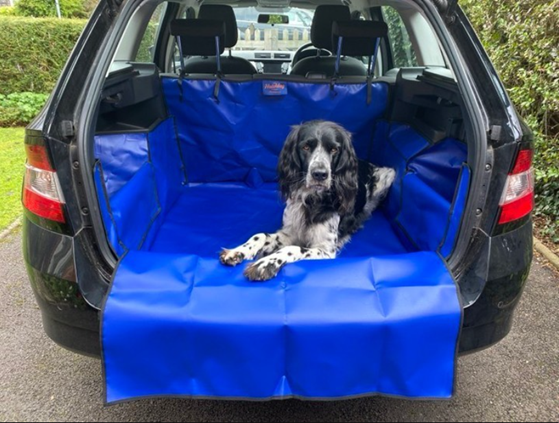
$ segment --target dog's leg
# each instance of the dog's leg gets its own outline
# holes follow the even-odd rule
[[[396,177],[396,173],[394,169],[386,167],[378,167],[370,165],[372,166],[375,184],[371,186],[367,184],[367,200],[364,210],[367,218],[377,207],[386,196]]]
[[[268,256],[262,258],[246,267],[244,274],[250,281],[266,281],[276,276],[279,271],[285,264],[308,259],[333,259],[336,255],[336,251],[335,244],[320,248],[307,248],[296,246],[289,246],[281,248],[280,250]]]
[[[220,255],[220,260],[223,265],[235,266],[245,260],[250,260],[260,255],[265,255],[270,254],[283,246],[287,245],[291,242],[288,236],[284,232],[280,231],[273,234],[261,233],[254,235],[245,243],[233,249],[223,249]]]

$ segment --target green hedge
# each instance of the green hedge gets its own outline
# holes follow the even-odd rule
[[[548,216],[548,227],[543,229],[559,243],[559,141],[559,0],[533,0],[529,1],[511,0],[461,0],[460,3],[471,21],[493,62],[517,109],[534,131],[536,136],[536,154],[535,158],[536,178],[536,205],[538,214]]]
[[[14,93],[6,95],[0,94],[0,127],[21,126],[25,125],[31,121],[42,109],[48,98],[48,94],[40,94],[28,92],[22,93]]]
[[[26,92],[47,93],[51,91],[73,47],[85,24],[86,20],[46,18],[31,18],[0,16],[0,44],[2,51],[2,57],[0,61],[0,94],[6,95],[12,93]]]
[[[18,0],[15,6],[16,16],[39,17],[57,17],[56,4],[54,0]],[[59,4],[61,16],[65,18],[86,18],[87,14],[83,0],[59,0]]]
[[[0,7],[0,16],[15,16],[16,14],[16,12],[15,7],[11,6],[2,6],[4,7]]]

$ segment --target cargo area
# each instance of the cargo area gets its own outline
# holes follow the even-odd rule
[[[216,257],[221,248],[236,246],[258,232],[273,232],[280,227],[283,204],[276,187],[277,158],[291,126],[313,119],[332,120],[346,127],[353,135],[354,146],[359,157],[381,166],[388,166],[397,170],[397,179],[383,205],[343,251],[341,257],[381,255],[431,251],[448,258],[453,249],[466,197],[469,178],[466,143],[462,140],[460,108],[455,104],[442,105],[435,94],[438,86],[398,77],[402,86],[377,81],[371,84],[372,101],[367,105],[367,84],[357,78],[332,87],[327,83],[251,79],[245,81],[205,79],[181,79],[163,75],[159,82],[152,82],[154,93],[152,101],[162,101],[151,113],[161,112],[148,127],[127,132],[135,123],[124,120],[109,123],[109,116],[95,138],[96,178],[106,231],[116,255],[132,250],[199,255],[206,257]],[[414,116],[405,123],[390,119],[390,104],[415,108]],[[286,87],[286,94],[281,96],[265,96],[264,85],[280,83]],[[132,79],[160,78],[157,73],[145,76],[141,72]],[[420,91],[414,95],[404,92],[407,87]],[[220,83],[219,98],[214,97],[216,83]],[[399,94],[404,98],[395,101],[389,97]],[[133,121],[136,115],[128,111]]]
[[[154,66],[128,64],[109,76],[104,94],[141,86],[130,99],[132,105],[116,110],[107,103],[101,113],[94,143],[96,186],[107,237],[119,261],[103,313],[103,342],[108,402],[161,395],[251,399],[292,398],[331,399],[378,393],[417,398],[449,398],[454,390],[454,370],[462,311],[456,284],[445,263],[456,243],[470,178],[460,107],[444,72],[424,70],[374,81],[347,77],[333,85],[328,81],[309,81],[302,78],[275,78],[160,75]],[[350,131],[359,158],[396,169],[397,177],[387,198],[335,260],[308,260],[286,265],[275,278],[263,284],[250,283],[242,274],[244,266],[226,267],[218,261],[220,249],[239,245],[258,232],[275,232],[280,226],[284,204],[277,189],[276,170],[278,155],[291,126],[312,119],[334,120]],[[281,95],[267,95],[270,84],[279,84]]]

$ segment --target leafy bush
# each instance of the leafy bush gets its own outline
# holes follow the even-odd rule
[[[409,67],[418,66],[415,50],[412,47],[408,32],[405,28],[404,24],[400,15],[392,6],[383,6],[382,11],[384,19],[388,26],[389,41],[391,45],[393,63],[395,67]]]
[[[472,23],[501,77],[517,110],[534,131],[536,139],[536,154],[535,158],[536,178],[536,214],[549,216],[549,232],[554,233],[555,243],[559,241],[559,192],[559,7],[556,0],[534,0],[527,2],[516,0],[461,0],[461,4]]]
[[[153,55],[151,50],[153,45],[155,44],[155,40],[157,32],[157,25],[151,22],[147,26],[136,56],[135,61],[142,62],[153,62]]]
[[[3,6],[5,7],[0,7],[0,16],[15,16],[16,14],[16,12],[15,7],[7,6]]]
[[[28,92],[22,93],[14,93],[7,95],[0,95],[0,126],[11,126],[24,125],[30,122],[40,111],[44,105],[48,97],[48,94],[39,94]]]
[[[5,95],[16,92],[34,92],[45,93],[51,91],[75,43],[85,24],[84,20],[71,19],[4,17],[0,16],[0,44],[2,51],[2,60],[0,60],[0,93]]]
[[[18,16],[33,17],[57,17],[56,4],[54,0],[18,0],[15,6],[15,11]],[[86,18],[87,14],[83,0],[59,0],[61,15],[66,18]]]

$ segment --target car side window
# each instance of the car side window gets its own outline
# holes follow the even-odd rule
[[[390,6],[382,6],[381,8],[384,21],[388,24],[388,35],[389,45],[392,55],[393,67],[397,68],[406,67],[414,67],[419,65],[415,52],[405,25],[400,15],[397,10]]]
[[[144,33],[142,38],[134,61],[139,62],[153,62],[154,58],[155,42],[156,42],[159,26],[161,19],[164,15],[165,9],[168,2],[164,2],[159,4],[153,13]]]

